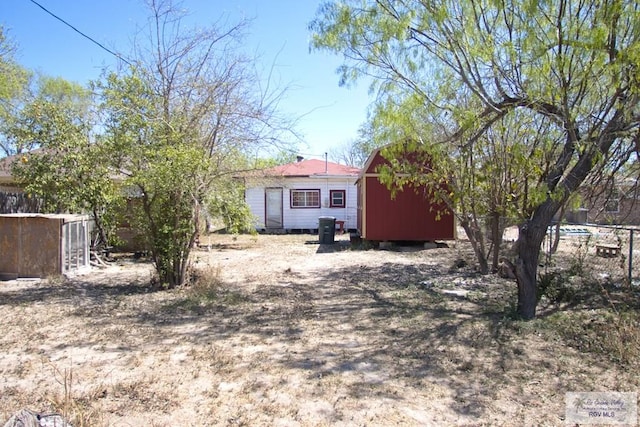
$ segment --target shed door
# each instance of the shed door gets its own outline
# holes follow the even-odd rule
[[[283,228],[283,188],[267,188],[265,191],[265,220],[266,228]]]
[[[84,221],[73,221],[62,224],[62,271],[66,273],[89,265],[89,247],[87,223]]]

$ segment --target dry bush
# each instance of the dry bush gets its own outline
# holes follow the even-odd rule
[[[562,259],[566,268],[553,270],[540,274],[538,285],[541,312],[548,308],[552,314],[533,322],[533,329],[540,328],[559,337],[569,345],[581,351],[600,355],[626,366],[640,365],[640,315],[637,310],[637,297],[632,290],[611,282],[608,276],[599,277],[594,274],[593,266],[585,262],[586,246],[579,245],[568,258]]]
[[[200,300],[208,301],[215,300],[221,291],[223,283],[221,276],[221,268],[218,266],[206,265],[199,268],[195,268],[191,270],[189,288],[189,293],[190,297]]]
[[[636,311],[617,312],[603,308],[603,309],[583,311],[570,311],[556,313],[541,321],[545,326],[561,336],[566,343],[582,352],[595,353],[609,358],[618,363],[630,366],[639,364],[640,358],[640,316]]]
[[[627,364],[640,363],[640,315],[636,312],[625,312],[619,314],[617,321],[613,328],[613,333],[616,338],[612,344],[613,350],[620,360]]]
[[[192,269],[190,273],[190,279],[188,287],[188,298],[192,303],[206,304],[214,301],[228,305],[235,305],[246,301],[247,297],[241,293],[231,290],[227,287],[222,279],[222,272],[220,266],[206,265],[202,267]]]
[[[70,367],[62,370],[55,365],[51,365],[53,369],[56,382],[63,388],[57,392],[51,393],[46,397],[55,412],[59,413],[69,424],[75,427],[96,427],[104,425],[101,417],[96,409],[92,408],[91,403],[97,400],[102,389],[99,387],[94,387],[90,392],[79,395],[74,392],[73,388],[74,382],[73,371]]]

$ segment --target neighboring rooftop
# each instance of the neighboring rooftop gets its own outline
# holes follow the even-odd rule
[[[312,176],[352,176],[357,177],[360,172],[359,168],[343,165],[337,163],[316,159],[310,159],[308,160],[300,160],[296,162],[258,171],[244,175],[261,176],[305,177]],[[0,182],[12,182],[11,165],[17,159],[18,155],[0,158]]]
[[[278,166],[261,171],[261,175],[269,175],[291,177],[324,176],[324,175],[339,176],[358,176],[360,169],[353,167],[331,162],[323,160],[312,159],[308,160],[301,160],[296,162]]]
[[[55,219],[59,219],[64,221],[62,222],[70,222],[86,220],[89,218],[88,215],[82,214],[53,214],[31,213],[11,213],[9,214],[0,214],[0,218],[34,218]]]

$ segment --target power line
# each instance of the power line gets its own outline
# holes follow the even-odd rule
[[[34,0],[29,0],[34,4],[56,19],[69,27],[76,32],[101,48],[124,62],[129,65],[133,65],[121,55],[109,49],[91,37],[79,30],[75,27],[60,17],[50,11],[36,1]]]

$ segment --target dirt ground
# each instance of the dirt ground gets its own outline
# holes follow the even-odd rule
[[[445,248],[397,247],[392,250],[350,249],[348,236],[339,236],[335,245],[319,245],[317,235],[273,235],[243,236],[211,235],[211,248],[194,252],[194,262],[200,272],[199,287],[155,292],[148,287],[153,270],[148,262],[124,258],[109,267],[69,279],[0,281],[0,426],[19,409],[64,412],[77,426],[257,426],[429,426],[433,425],[504,426],[564,425],[566,391],[638,391],[639,377],[605,356],[577,350],[536,322],[516,322],[508,316],[516,291],[514,281],[476,274],[470,252],[462,241]]]

